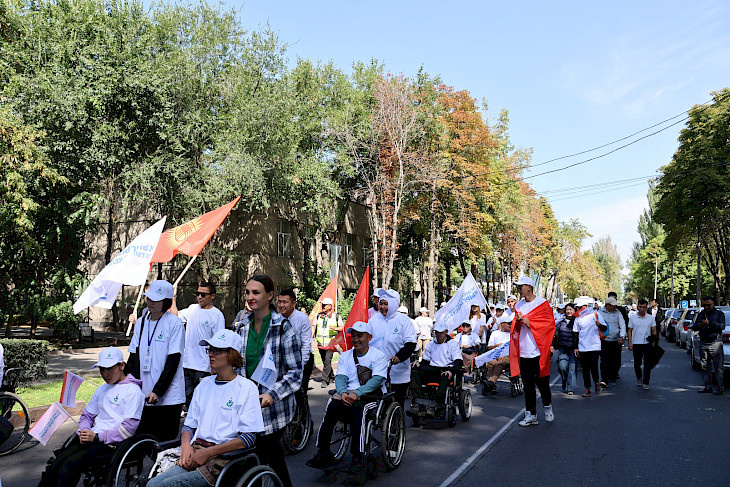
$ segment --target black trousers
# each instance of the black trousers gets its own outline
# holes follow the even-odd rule
[[[524,386],[525,406],[527,411],[534,415],[536,414],[536,387],[540,392],[544,406],[551,406],[550,376],[540,377],[540,363],[539,365],[540,356],[531,358],[520,358],[520,373]]]
[[[637,379],[642,379],[643,385],[648,385],[650,381],[651,369],[648,363],[648,358],[651,345],[647,344],[633,344],[634,371]],[[643,362],[643,374],[642,371],[642,360]]]
[[[74,486],[78,484],[82,473],[82,467],[101,455],[106,455],[111,453],[112,449],[104,443],[96,442],[88,444],[81,444],[76,436],[69,446],[61,451],[50,466],[43,473],[38,487],[59,487]]]
[[[304,365],[303,370],[301,389],[306,396],[308,389],[310,380],[314,365],[314,356],[311,352],[309,358]]]
[[[322,376],[322,383],[328,385],[334,381],[335,375],[332,368],[332,359],[334,352],[331,350],[319,349],[320,356],[322,360],[323,364]]]
[[[176,439],[180,429],[180,424],[182,404],[177,405],[155,406],[145,406],[142,413],[140,423],[135,434],[148,434],[152,435],[160,441],[167,441]]]
[[[403,408],[404,406],[406,397],[410,384],[411,383],[405,383],[401,384],[391,384],[391,388],[394,393],[394,398]]]
[[[192,369],[184,368],[185,394],[186,398],[185,405],[186,411],[189,406],[195,389],[202,379],[210,375],[209,372]]]
[[[439,385],[436,394],[436,398],[440,401],[445,400],[446,391],[451,379],[441,374],[445,371],[449,371],[449,367],[436,367],[429,364],[416,367],[411,370],[411,386],[413,397],[423,397],[423,385],[429,383],[438,383]]]
[[[579,351],[580,356],[584,386],[586,389],[590,389],[592,383],[591,380],[591,375],[593,379],[593,383],[597,383],[600,381],[599,374],[599,360],[601,351]]]
[[[605,340],[601,342],[601,378],[603,382],[616,381],[619,374],[622,345],[617,341],[609,341]]]
[[[330,451],[332,436],[337,421],[341,420],[346,423],[351,425],[351,433],[352,433],[350,445],[352,454],[365,452],[365,435],[364,420],[366,412],[377,407],[378,403],[375,400],[364,404],[361,400],[350,406],[346,405],[339,399],[330,399],[326,405],[325,414],[317,434],[317,448],[321,451]]]
[[[272,468],[283,483],[284,487],[292,487],[292,483],[285,460],[285,452],[280,442],[286,428],[283,428],[267,435],[259,435],[257,438],[256,451],[261,463],[267,465]]]

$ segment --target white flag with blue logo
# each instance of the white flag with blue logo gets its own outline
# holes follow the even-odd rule
[[[271,350],[270,343],[266,349],[264,355],[259,362],[251,377],[252,380],[265,387],[268,389],[272,389],[276,383],[277,379],[277,368]]]
[[[486,300],[470,271],[455,295],[440,309],[435,314],[433,319],[437,322],[445,322],[451,332],[464,322],[469,320],[470,308],[472,304],[477,304],[480,309],[486,309],[487,305]]]
[[[508,341],[492,349],[487,352],[476,357],[474,361],[477,367],[480,367],[489,362],[496,359],[510,355],[509,354],[509,341]]]

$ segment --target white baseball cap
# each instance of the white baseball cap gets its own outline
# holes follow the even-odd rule
[[[566,305],[565,303],[561,303],[557,304],[557,309],[565,309]]]
[[[371,334],[372,337],[372,326],[368,323],[361,321],[354,323],[349,329],[348,327],[347,333],[350,334],[354,331]]]
[[[99,353],[98,360],[91,368],[101,367],[106,368],[111,367],[124,361],[124,357],[122,351],[115,347],[108,347],[103,350]]]
[[[429,312],[428,308],[424,307],[421,307],[419,311],[420,313]]]
[[[507,301],[511,299],[517,300],[516,296],[511,294],[506,297],[506,301]]]
[[[616,306],[618,305],[618,301],[612,296],[606,299],[604,303],[608,305],[612,305]]]
[[[400,306],[399,308],[398,306],[397,312],[405,314],[409,313],[408,312],[408,308],[405,306]]]
[[[434,331],[439,332],[443,332],[448,331],[448,327],[446,323],[442,321],[437,321],[434,326]]]
[[[152,282],[151,281],[148,291],[143,294],[153,301],[161,301],[164,299],[172,299],[174,295],[174,289],[172,284],[167,281],[163,280],[156,280]]]
[[[491,308],[495,308],[495,304],[493,303],[489,303],[489,306],[488,306],[491,310]]]
[[[442,302],[440,305],[440,307],[444,307],[446,304],[446,302]]]
[[[503,303],[498,303],[497,305],[496,303],[495,309],[498,309],[505,310],[506,307],[505,306]]]
[[[333,301],[332,298],[328,297],[326,297],[320,302],[324,305],[333,305]]]
[[[218,332],[211,338],[207,340],[199,340],[199,346],[209,346],[221,349],[227,348],[231,348],[240,352],[242,345],[242,339],[240,335],[231,330],[223,329]]]
[[[517,286],[524,285],[529,285],[533,287],[534,289],[535,284],[534,280],[530,277],[524,275],[519,278],[517,282],[513,283]]]

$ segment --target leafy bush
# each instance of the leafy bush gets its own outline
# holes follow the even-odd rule
[[[44,312],[44,318],[53,324],[54,336],[63,340],[68,340],[75,339],[78,335],[78,323],[74,314],[72,304],[69,300],[61,303],[51,306]]]
[[[46,355],[47,349],[47,345],[46,341],[25,339],[0,339],[0,343],[4,349],[4,357],[6,370],[10,368],[19,368],[23,371],[20,380],[20,384],[27,384],[33,381],[45,378],[47,375],[47,360]]]

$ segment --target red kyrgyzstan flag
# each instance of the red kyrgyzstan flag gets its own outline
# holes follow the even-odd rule
[[[191,257],[198,255],[241,197],[239,196],[232,202],[202,215],[181,225],[166,231],[162,234],[151,260],[151,263],[160,262],[168,262],[174,258],[177,253],[181,252]]]
[[[352,307],[348,316],[343,330],[331,340],[327,348],[332,350],[341,352],[348,350],[352,347],[350,336],[346,331],[358,321],[368,323],[368,299],[370,295],[369,290],[369,268],[368,266],[355,297]]]
[[[555,321],[552,309],[547,301],[542,298],[536,298],[544,301],[527,313],[522,316],[528,318],[531,330],[537,346],[540,352],[540,377],[550,376],[550,348],[555,332]],[[520,358],[519,341],[522,323],[517,321],[517,312],[515,312],[511,328],[510,345],[509,349],[510,367],[510,372],[513,377],[520,375],[519,358]]]
[[[322,306],[321,304],[322,300],[328,297],[333,300],[333,314],[336,313],[336,309],[337,303],[336,295],[338,282],[338,273],[334,278],[328,285],[319,298],[309,315],[310,324],[314,327],[314,322],[322,310]]]

